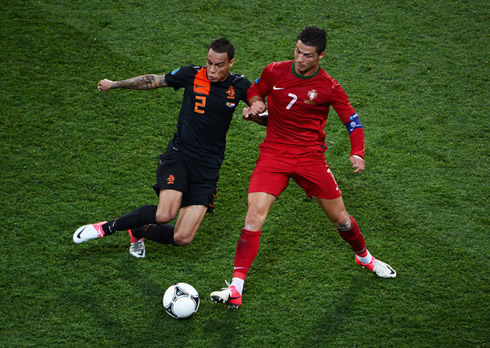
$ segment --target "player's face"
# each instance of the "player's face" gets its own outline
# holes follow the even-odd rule
[[[295,55],[294,53],[295,61],[295,70],[299,75],[306,76],[310,76],[314,74],[318,70],[319,60],[325,56],[325,52],[318,54],[315,46],[308,46],[304,44],[301,40],[298,40],[296,44]]]
[[[207,76],[211,83],[221,82],[225,80],[228,76],[231,68],[234,62],[234,59],[228,60],[228,53],[218,53],[210,49],[209,49],[206,61],[207,71]]]

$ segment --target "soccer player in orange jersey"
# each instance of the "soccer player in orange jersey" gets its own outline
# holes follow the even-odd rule
[[[120,230],[128,230],[131,238],[130,254],[136,257],[145,257],[146,253],[144,238],[164,244],[179,245],[187,245],[192,241],[206,213],[213,210],[212,206],[226,145],[226,135],[234,112],[240,100],[247,102],[246,93],[251,84],[245,76],[229,72],[234,63],[234,45],[224,37],[213,41],[208,48],[205,66],[191,65],[182,67],[168,74],[158,75],[144,75],[121,81],[101,80],[98,85],[99,91],[106,91],[117,88],[148,90],[164,87],[172,87],[176,90],[182,88],[184,93],[176,131],[165,152],[160,156],[157,171],[157,181],[154,189],[160,199],[158,205],[144,205],[114,220],[81,226],[73,235],[74,243],[81,243],[89,240],[108,236]],[[177,216],[176,225],[168,224]]]

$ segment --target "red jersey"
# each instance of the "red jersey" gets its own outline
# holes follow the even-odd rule
[[[267,97],[268,113],[269,113],[266,138],[261,146],[270,147],[282,147],[287,146],[294,154],[314,150],[326,151],[324,130],[327,120],[331,105],[349,131],[351,143],[351,155],[358,155],[364,158],[364,131],[356,113],[350,103],[346,94],[338,82],[329,75],[321,67],[314,75],[306,77],[298,74],[294,71],[294,61],[272,62],[265,67],[259,79],[257,79],[248,91],[247,99],[258,96],[265,100]]]

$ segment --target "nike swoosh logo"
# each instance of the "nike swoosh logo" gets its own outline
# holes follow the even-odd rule
[[[273,86],[273,90],[282,90],[285,88],[281,88],[279,87]]]
[[[240,269],[244,269],[244,267],[234,267],[234,270]]]
[[[85,227],[77,234],[77,238],[79,238],[80,240],[82,232],[87,228]]]
[[[144,253],[144,250],[143,250],[139,252],[139,254],[141,257]]]

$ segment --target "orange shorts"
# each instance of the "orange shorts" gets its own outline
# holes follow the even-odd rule
[[[298,155],[290,154],[285,150],[266,148],[261,148],[261,152],[258,159],[254,170],[250,179],[249,189],[248,193],[257,192],[263,192],[271,194],[278,197],[287,186],[291,177],[305,192],[308,197],[315,196],[324,199],[335,199],[341,196],[341,192],[333,175],[326,161],[324,154],[321,151]]]

